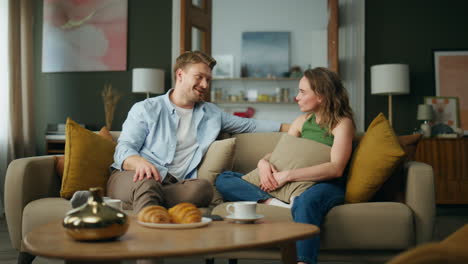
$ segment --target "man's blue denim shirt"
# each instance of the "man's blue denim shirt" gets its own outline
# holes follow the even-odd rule
[[[164,95],[147,99],[134,105],[129,112],[124,124],[115,150],[113,168],[122,170],[122,165],[125,159],[133,155],[137,155],[141,156],[156,166],[163,180],[168,172],[167,165],[173,161],[177,142],[176,133],[179,121],[179,117],[170,101],[169,96],[173,89],[171,89]],[[193,122],[195,122],[197,130],[197,148],[187,171],[185,178],[197,178],[197,168],[203,157],[206,153],[210,145],[217,137],[220,132],[236,133],[259,132],[266,132],[279,131],[281,123],[273,121],[265,121],[239,117],[226,113],[214,104],[206,102],[196,103],[193,112]]]

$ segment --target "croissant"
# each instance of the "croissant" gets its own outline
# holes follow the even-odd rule
[[[179,203],[168,210],[170,216],[173,223],[182,224],[194,223],[201,222],[201,218],[202,218],[200,210],[194,205],[190,203]]]
[[[156,205],[151,205],[153,206],[148,206],[142,209],[138,214],[138,220],[142,222],[155,223],[169,223],[171,222],[171,218],[166,208]]]

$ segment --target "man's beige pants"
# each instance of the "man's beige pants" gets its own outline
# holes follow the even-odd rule
[[[133,209],[134,212],[138,212],[143,208],[150,205],[161,205],[168,208],[182,202],[189,202],[194,204],[198,207],[207,207],[211,202],[213,195],[213,190],[209,181],[202,179],[191,179],[178,182],[172,175],[168,174],[162,183],[152,179],[145,179],[137,182],[133,182],[133,177],[136,171],[123,171],[115,170],[110,177],[107,184],[107,196],[116,199],[122,200],[123,204],[123,209],[128,210]]]

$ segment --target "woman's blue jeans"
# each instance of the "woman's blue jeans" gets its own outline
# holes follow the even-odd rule
[[[295,198],[292,208],[291,207],[292,216],[295,222],[313,224],[320,227],[324,217],[332,207],[344,203],[344,195],[345,191],[344,180],[340,178],[335,180],[320,182],[308,189],[299,196]],[[256,201],[265,200],[272,197],[271,195],[252,184],[242,179],[243,174],[229,171],[219,174],[215,183],[217,189],[222,195],[225,200],[232,201]],[[320,239],[318,235],[312,238],[296,242],[298,261],[302,261],[311,264],[315,264],[320,246]]]

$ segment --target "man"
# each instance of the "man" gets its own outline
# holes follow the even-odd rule
[[[136,103],[129,112],[126,120],[123,125],[114,156],[115,163],[111,166],[115,169],[108,182],[107,189],[109,197],[123,200],[124,208],[132,208],[136,212],[149,205],[161,205],[169,207],[181,202],[190,202],[199,207],[208,206],[212,198],[212,189],[208,181],[197,178],[197,168],[208,148],[221,131],[232,133],[280,131],[280,123],[271,121],[262,121],[237,117],[224,112],[215,105],[211,103],[204,102],[203,99],[208,92],[212,74],[212,70],[216,63],[214,59],[199,51],[190,51],[184,53],[177,58],[174,68],[175,86],[164,95],[152,98]]]

